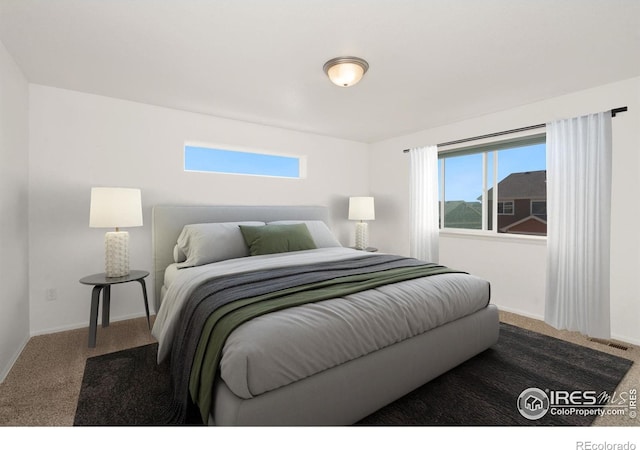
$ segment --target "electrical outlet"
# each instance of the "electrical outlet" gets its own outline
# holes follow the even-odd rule
[[[55,288],[47,288],[45,294],[46,301],[56,301],[57,299],[57,289]]]

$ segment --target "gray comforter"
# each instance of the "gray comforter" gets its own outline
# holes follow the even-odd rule
[[[422,333],[440,325],[472,313],[486,306],[489,300],[489,286],[486,281],[466,274],[446,274],[403,282],[349,295],[342,299],[333,299],[280,311],[254,319],[236,329],[227,340],[222,355],[220,375],[233,393],[242,398],[256,396]],[[335,248],[280,255],[268,258],[259,257],[210,265],[212,267],[181,270],[168,290],[154,327],[154,335],[159,339],[161,348],[170,345],[176,332],[174,315],[183,308],[187,297],[206,279],[240,270],[255,270],[260,268],[293,266],[313,261],[336,261],[366,255],[349,249]]]

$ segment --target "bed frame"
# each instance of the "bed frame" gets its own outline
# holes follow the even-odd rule
[[[212,425],[349,425],[358,421],[495,344],[499,335],[498,309],[492,304],[482,310],[409,339],[299,381],[250,399],[242,399],[234,395],[220,378],[216,382],[213,409],[208,423]],[[156,311],[160,307],[164,270],[173,260],[173,248],[184,225],[194,223],[241,221],[251,220],[268,222],[278,220],[322,220],[327,224],[329,215],[327,207],[317,206],[156,206],[153,210],[153,251]]]

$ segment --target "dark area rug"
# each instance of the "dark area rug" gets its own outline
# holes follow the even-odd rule
[[[424,425],[441,426],[460,425],[473,426],[590,425],[596,416],[565,415],[561,416],[548,414],[537,420],[525,419],[516,408],[517,400],[522,391],[533,387],[555,391],[564,390],[568,391],[587,390],[612,393],[633,363],[628,360],[502,323],[498,344],[360,421],[357,425],[382,426]],[[163,419],[171,401],[168,365],[156,365],[157,343],[91,358],[87,361],[74,422],[76,426],[164,425]]]
[[[88,358],[86,364],[74,421],[74,425],[112,425],[116,426],[133,425],[163,425],[163,418],[169,409],[171,398],[170,377],[168,363],[157,365],[157,343],[143,346],[94,357]]]
[[[555,416],[548,414],[538,420],[530,420],[522,416],[517,409],[518,396],[527,388],[557,391],[591,391],[612,393],[632,365],[632,361],[506,324],[501,324],[499,341],[496,345],[364,419],[359,423],[370,425],[410,425],[525,426],[537,425],[574,426],[584,426],[593,424],[596,416],[581,416],[577,415]]]

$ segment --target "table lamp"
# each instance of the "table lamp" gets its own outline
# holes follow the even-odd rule
[[[356,220],[360,221],[356,225],[356,236],[355,245],[356,249],[362,250],[368,248],[368,224],[363,221],[375,219],[374,202],[374,197],[350,197],[349,202],[349,220]]]
[[[120,227],[131,227],[143,225],[140,189],[104,187],[91,188],[90,221],[89,226],[93,228],[115,228],[115,231],[110,231],[105,234],[105,271],[107,277],[122,277],[129,274],[129,233],[125,231],[120,231]]]

